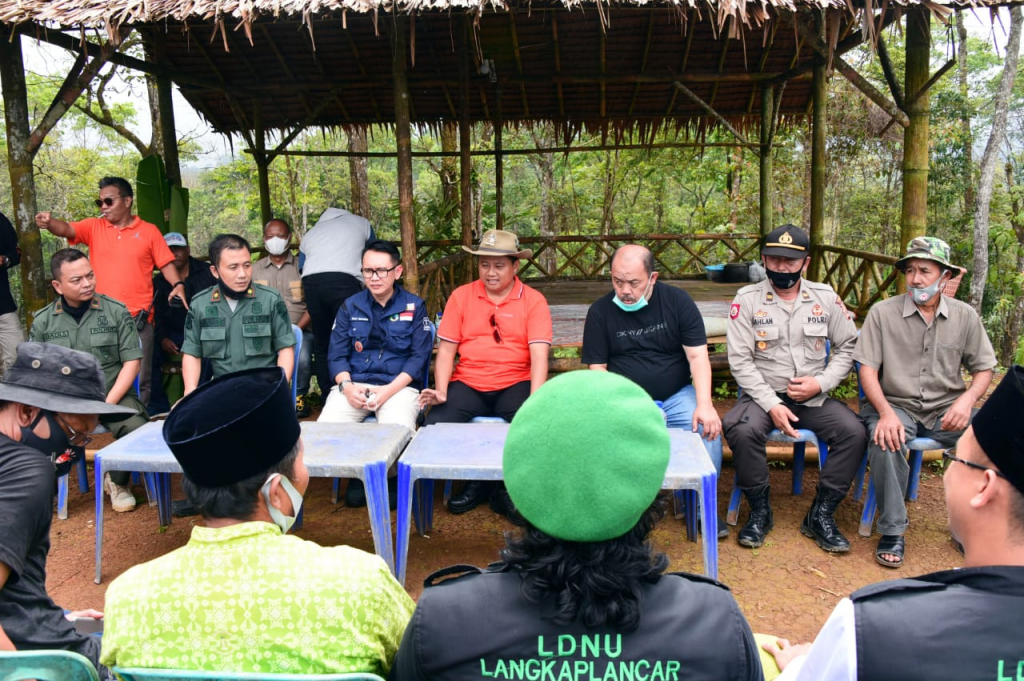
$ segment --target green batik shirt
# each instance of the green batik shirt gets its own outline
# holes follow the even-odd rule
[[[36,313],[30,333],[30,341],[52,343],[67,348],[90,353],[99,360],[105,379],[105,394],[112,388],[125,362],[143,358],[139,337],[133,320],[124,304],[112,298],[96,293],[80,322],[76,322],[73,316],[65,311],[63,298],[59,297]]]
[[[187,545],[150,562],[133,567],[113,581],[106,592],[101,664],[112,666],[236,672],[309,674],[371,672],[386,677],[415,606],[381,558],[347,546],[324,547],[281,532],[269,522],[245,522],[217,529],[195,526]]]
[[[186,318],[184,340],[180,352],[191,356],[212,359],[214,377],[247,369],[276,366],[278,351],[293,346],[296,342],[284,301],[276,290],[257,284],[252,284],[233,312],[217,285],[199,292],[193,298]]]

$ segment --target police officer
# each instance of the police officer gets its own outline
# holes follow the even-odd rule
[[[106,403],[132,409],[136,413],[126,416],[122,413],[101,415],[99,421],[118,439],[149,422],[145,408],[137,396],[133,384],[140,371],[143,355],[136,326],[125,305],[96,291],[96,278],[90,261],[81,250],[66,248],[58,251],[51,258],[52,285],[59,297],[36,313],[30,335],[32,341],[49,343],[92,354],[99,362],[104,375]],[[135,497],[128,488],[130,472],[108,472],[104,479],[105,492],[111,497],[113,510],[121,513],[135,509]]]
[[[283,369],[289,381],[294,367],[294,346],[296,342],[285,304],[277,291],[252,282],[252,262],[250,246],[244,238],[231,234],[223,234],[212,240],[209,249],[211,269],[218,281],[217,285],[196,293],[186,318],[185,339],[181,347],[184,388],[186,396],[197,387],[201,371],[201,358],[209,358],[212,362],[214,378],[245,369],[278,365]]]
[[[750,517],[737,537],[741,546],[760,548],[774,523],[769,501],[770,488],[765,446],[767,433],[776,428],[789,436],[797,436],[796,427],[812,430],[829,445],[829,456],[821,474],[815,499],[800,528],[827,552],[849,552],[849,541],[838,531],[833,513],[844,498],[866,448],[867,433],[859,417],[840,402],[826,395],[850,374],[857,331],[841,300],[830,286],[805,280],[801,276],[809,264],[809,240],[805,232],[793,225],[785,225],[770,232],[761,251],[768,279],[741,289],[732,303],[727,330],[728,354],[731,372],[744,393],[723,420],[724,433],[733,453],[738,485],[750,504]],[[827,347],[831,342],[831,358]]]
[[[1024,614],[1024,427],[1020,419],[1024,393],[1024,366],[1012,366],[953,448],[942,453],[947,465],[943,480],[950,529],[964,546],[964,567],[902,580],[891,580],[864,587],[839,603],[812,645],[782,645],[765,649],[774,654],[783,672],[778,680],[851,681],[858,679],[988,679],[1009,681],[1021,677],[1024,661],[1020,632]]]

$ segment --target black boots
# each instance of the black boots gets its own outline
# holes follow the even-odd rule
[[[765,538],[773,527],[773,514],[769,503],[770,485],[766,484],[758,487],[743,490],[750,507],[750,513],[747,523],[740,531],[738,535],[738,543],[742,546],[753,548],[759,548],[764,544]]]
[[[469,481],[459,495],[451,497],[448,502],[448,510],[453,514],[460,514],[465,513],[475,508],[480,504],[488,501],[495,483],[484,481]]]
[[[805,536],[813,538],[819,547],[828,552],[841,553],[850,551],[850,543],[840,532],[834,519],[834,514],[838,506],[845,497],[845,493],[840,492],[826,488],[819,484],[815,498],[801,525],[801,531]]]

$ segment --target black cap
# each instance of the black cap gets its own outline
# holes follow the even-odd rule
[[[985,454],[1017,489],[1024,495],[1024,424],[1021,419],[1024,408],[1024,367],[1014,364],[972,420],[973,433]]]
[[[247,370],[225,375],[202,386],[181,400],[169,414],[163,428],[164,440],[182,467],[185,476],[199,487],[222,487],[242,481],[274,466],[290,453],[299,439],[300,431],[290,387],[281,368],[272,367]]]
[[[762,255],[796,259],[800,259],[810,255],[810,243],[808,235],[800,228],[791,224],[786,224],[771,231],[765,239],[764,245],[761,251]]]

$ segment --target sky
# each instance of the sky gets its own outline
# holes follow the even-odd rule
[[[182,167],[183,171],[199,172],[220,165],[237,156],[245,145],[239,140],[235,140],[234,150],[225,136],[215,133],[175,88],[174,99],[175,126],[179,139],[186,136],[195,138],[203,150],[196,161]],[[28,39],[23,46],[26,69],[62,81],[72,61],[68,52],[60,48]],[[130,85],[119,79],[108,88],[108,99],[112,101],[123,100],[136,101],[137,120],[130,128],[143,140],[149,140],[151,128],[145,103],[145,87],[140,83]],[[1000,9],[1001,22],[992,23],[988,10],[968,11],[966,15],[966,23],[969,33],[977,37],[993,40],[1000,51],[1005,48],[1009,18],[1006,9]]]

